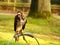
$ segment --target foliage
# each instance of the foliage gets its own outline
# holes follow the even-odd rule
[[[51,0],[51,4],[56,4],[60,5],[60,0]]]

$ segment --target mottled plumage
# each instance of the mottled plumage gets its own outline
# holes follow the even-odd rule
[[[18,30],[17,29],[17,28],[21,28],[21,25],[23,30],[25,29],[25,24],[26,26],[27,20],[26,19],[22,19],[22,17],[21,16],[17,14],[15,17],[14,22],[14,31]]]

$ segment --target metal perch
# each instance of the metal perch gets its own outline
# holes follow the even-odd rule
[[[38,41],[34,35],[32,33],[26,32],[27,33],[19,34],[20,35],[16,34],[14,36],[15,39],[21,36],[23,36],[23,40],[26,41],[27,44],[29,45],[26,39],[25,40],[25,36],[28,36],[35,39],[37,41],[38,45],[40,45]]]

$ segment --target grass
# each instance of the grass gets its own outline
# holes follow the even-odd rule
[[[30,32],[34,34],[40,43],[41,45],[60,45],[60,19],[56,19],[52,17],[48,19],[42,19],[40,18],[40,19],[31,18],[31,17],[26,18],[28,19],[28,21],[25,29],[24,32]],[[5,43],[7,43],[9,39],[12,38],[13,35],[14,35],[14,29],[13,26],[14,26],[14,16],[9,16],[9,15],[0,15],[0,45],[5,45]],[[23,41],[22,37],[20,37],[19,42],[17,43],[14,42],[14,39],[12,39],[12,41],[10,42],[10,45],[26,45],[26,43]],[[29,42],[31,45],[35,45],[35,42],[33,42],[33,39],[31,39],[32,38],[26,37],[28,41],[29,40]],[[34,43],[32,44],[32,42]],[[38,45],[36,44],[36,45]]]

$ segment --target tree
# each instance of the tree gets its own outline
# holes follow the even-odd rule
[[[38,17],[46,17],[50,16],[51,12],[50,0],[32,0],[31,2],[30,13],[29,11],[29,16]]]

